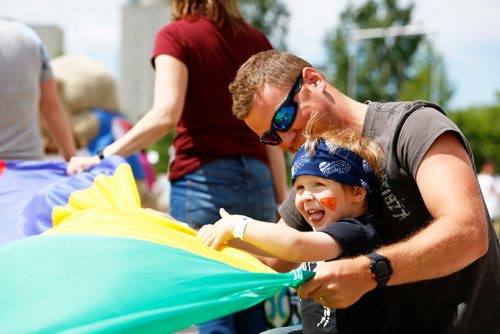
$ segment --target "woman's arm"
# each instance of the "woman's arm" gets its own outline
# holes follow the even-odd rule
[[[159,55],[155,60],[156,74],[155,72],[154,101],[151,110],[147,113],[124,135],[108,146],[102,151],[105,157],[112,155],[118,155],[126,157],[135,152],[145,148],[149,145],[155,143],[176,126],[182,114],[188,81],[188,70],[184,63],[173,57],[165,55]],[[98,164],[100,160],[96,155],[92,157],[73,157],[67,167],[68,174],[78,173],[94,165]]]

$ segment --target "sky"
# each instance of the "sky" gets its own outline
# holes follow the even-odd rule
[[[413,23],[423,27],[430,32],[428,36],[444,60],[450,82],[455,88],[455,93],[449,105],[451,109],[463,108],[474,105],[493,104],[497,102],[495,93],[500,91],[500,4],[499,0],[415,0],[415,7]],[[119,67],[121,8],[128,0],[0,0],[0,16],[19,20],[31,24],[49,24],[58,26],[65,31],[64,52],[70,54],[82,54],[104,62],[119,80]],[[291,12],[287,44],[290,51],[315,65],[322,65],[326,60],[326,54],[323,43],[326,34],[331,33],[339,23],[339,16],[350,0],[284,0]],[[400,0],[400,4],[407,4],[409,0]],[[362,0],[355,0],[355,3],[362,3]]]

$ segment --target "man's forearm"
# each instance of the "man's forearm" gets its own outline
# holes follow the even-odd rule
[[[442,218],[433,222],[428,226],[406,240],[382,248],[376,251],[390,259],[394,272],[388,285],[396,285],[437,278],[451,274],[465,267],[483,255],[487,250],[480,232],[472,233],[457,231],[462,226],[449,219]]]

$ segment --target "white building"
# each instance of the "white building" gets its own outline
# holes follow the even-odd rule
[[[120,91],[120,99],[123,111],[131,121],[135,123],[139,118],[151,108],[153,99],[154,81],[154,71],[150,61],[156,35],[159,29],[171,20],[170,6],[167,0],[135,0],[126,5],[122,8],[121,37],[121,57],[119,91]]]

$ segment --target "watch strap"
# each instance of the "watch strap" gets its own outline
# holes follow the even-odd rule
[[[103,149],[102,149],[97,152],[97,156],[98,156],[100,160],[102,160],[106,157],[104,157]]]
[[[372,278],[377,282],[377,288],[385,287],[391,276],[393,272],[391,264],[389,260],[385,257],[375,252],[372,252],[366,255],[370,260],[370,269],[372,274]]]

